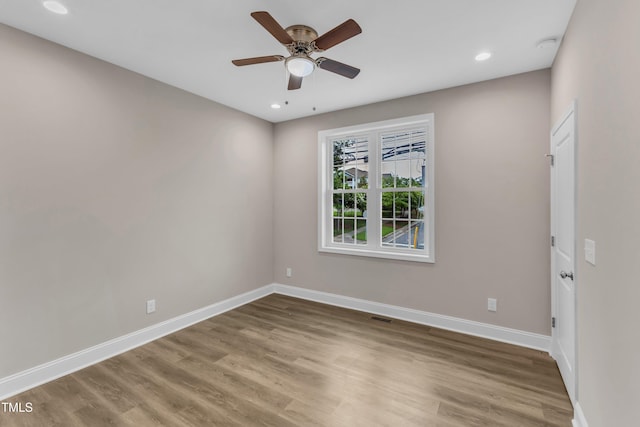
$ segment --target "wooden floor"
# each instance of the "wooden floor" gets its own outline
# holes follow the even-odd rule
[[[0,413],[0,426],[99,426],[110,425],[149,426],[394,426],[571,426],[572,408],[554,362],[546,353],[396,320],[389,323],[371,319],[371,315],[278,295],[264,298],[98,364],[6,400],[34,405],[31,413]]]

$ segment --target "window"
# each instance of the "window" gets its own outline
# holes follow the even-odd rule
[[[416,116],[319,132],[319,251],[425,262],[434,262],[434,114]]]

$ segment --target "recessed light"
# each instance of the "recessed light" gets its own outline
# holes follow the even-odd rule
[[[52,0],[48,0],[43,2],[43,6],[50,11],[54,13],[64,15],[68,13],[68,10],[64,5],[57,1]]]
[[[550,38],[540,41],[537,45],[537,47],[541,49],[547,49],[555,47],[557,43],[557,39],[555,38]]]
[[[488,59],[493,55],[489,52],[481,52],[475,56],[475,60],[478,61],[483,61]]]
[[[281,105],[277,103],[273,103],[272,105],[271,103],[271,108],[274,109],[280,109],[281,107]]]

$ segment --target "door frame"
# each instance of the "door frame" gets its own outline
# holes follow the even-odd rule
[[[571,378],[573,390],[565,383],[571,401],[574,407],[578,400],[578,345],[577,338],[578,324],[577,319],[578,281],[579,277],[576,270],[577,246],[577,173],[578,169],[577,156],[578,135],[577,114],[577,100],[574,99],[552,128],[550,134],[550,153],[555,156],[555,145],[553,139],[554,135],[572,114],[573,116],[573,159],[574,163],[573,180],[573,201],[574,207],[573,222],[573,248],[572,271],[574,275],[573,282],[574,291],[573,330],[573,378]],[[550,245],[551,271],[551,311],[552,317],[557,317],[558,308],[556,295],[558,284],[558,279],[555,273],[556,268],[555,247]],[[557,220],[555,216],[556,193],[555,184],[555,170],[553,165],[550,169],[550,227],[552,235],[556,235],[556,224]],[[558,349],[557,342],[557,329],[552,327],[550,355],[556,359]]]

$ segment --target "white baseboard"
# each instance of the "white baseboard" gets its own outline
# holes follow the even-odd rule
[[[4,378],[0,379],[0,400],[4,400],[10,397],[32,388],[112,357],[189,326],[273,293],[273,285],[267,285],[257,289],[222,301],[168,320],[94,346],[35,367]]]
[[[576,402],[575,406],[574,407],[574,417],[572,421],[572,426],[575,427],[588,427],[588,424],[579,402]]]
[[[472,335],[540,350],[549,351],[551,337],[518,330],[391,305],[280,284],[271,284],[148,327],[46,363],[4,378],[0,379],[0,401],[27,390],[102,361],[194,324],[271,294],[276,293],[318,302],[362,311]],[[577,424],[574,419],[574,427],[587,427],[586,421]]]
[[[477,322],[454,317],[437,314],[360,299],[280,284],[272,284],[276,293],[323,303],[385,316],[393,318],[476,336],[516,345],[549,352],[551,343],[551,337],[544,335]]]

